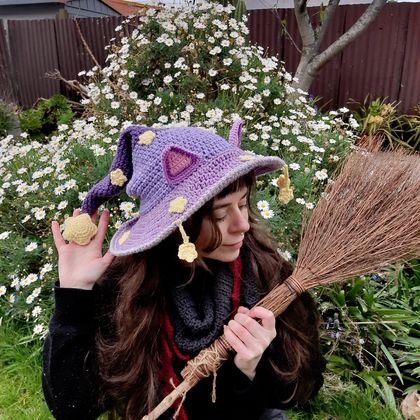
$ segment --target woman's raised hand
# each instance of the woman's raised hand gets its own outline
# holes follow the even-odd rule
[[[67,243],[63,238],[60,232],[60,227],[57,221],[52,221],[52,231],[55,245],[57,249],[59,260],[58,262],[60,287],[67,288],[92,289],[95,283],[106,270],[114,258],[109,251],[102,255],[102,247],[106,232],[109,220],[109,213],[106,209],[100,216],[97,233],[93,239],[86,245],[79,245],[73,242]],[[80,209],[73,210],[73,217],[80,215]],[[96,214],[92,215],[92,221],[95,222]]]
[[[277,334],[275,317],[272,312],[260,306],[256,306],[251,309],[243,307],[239,307],[237,313],[224,329],[224,336],[228,342],[236,352],[234,362],[237,367],[252,380],[255,375],[257,366],[264,352],[270,344]],[[260,324],[257,320],[261,320]]]

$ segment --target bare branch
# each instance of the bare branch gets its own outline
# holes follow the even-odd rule
[[[296,19],[298,27],[302,40],[302,50],[304,51],[309,48],[314,44],[315,40],[315,32],[312,26],[310,18],[308,13],[307,6],[307,0],[294,0],[294,7]]]
[[[100,69],[101,69],[101,66],[94,55],[86,41],[86,40],[81,31],[78,21],[76,19],[74,20],[76,28],[83,44],[86,50],[92,59],[95,65]]]
[[[374,20],[377,16],[384,5],[386,4],[387,0],[374,0],[351,28],[341,36],[325,50],[312,60],[311,65],[315,71],[320,69],[325,64],[334,56],[341,51],[364,31]]]
[[[330,24],[331,19],[335,12],[337,7],[338,7],[340,0],[329,0],[328,4],[323,14],[323,17],[319,26],[316,31],[316,40],[317,48],[318,50],[320,46],[327,30]]]
[[[68,80],[63,77],[58,69],[55,69],[54,72],[47,72],[46,75],[49,78],[59,80],[61,81],[67,86],[71,89],[76,91],[80,94],[82,98],[88,98],[88,91],[87,87],[80,83],[79,81],[75,80]]]

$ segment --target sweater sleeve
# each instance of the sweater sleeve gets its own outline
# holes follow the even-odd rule
[[[49,327],[49,333],[44,344],[43,353],[43,365],[42,382],[45,399],[52,413],[56,419],[62,420],[80,418],[87,420],[97,418],[105,409],[99,402],[98,380],[94,363],[93,353],[95,334],[94,307],[94,292],[89,290],[71,289],[55,287],[54,293],[55,297],[55,309]]]

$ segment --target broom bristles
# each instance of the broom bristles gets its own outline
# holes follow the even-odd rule
[[[310,219],[305,225],[295,268],[291,277],[282,284],[278,285],[257,304],[265,307],[277,315],[284,311],[297,295],[293,289],[306,290],[319,285],[339,282],[354,276],[373,272],[387,264],[420,255],[420,159],[418,155],[407,155],[401,151],[368,153],[359,151],[351,154],[346,160],[339,173],[328,187],[314,210]],[[202,350],[198,356],[188,363],[182,374],[186,380],[160,403],[146,418],[154,419],[167,410],[178,397],[183,395],[202,378],[218,368],[226,358],[230,348],[222,335],[209,348]]]
[[[333,281],[341,281],[350,277],[375,271],[388,263],[420,256],[420,160],[418,155],[407,155],[401,151],[368,153],[359,151],[351,154],[342,167],[340,173],[327,188],[314,210],[310,220],[304,227],[294,274],[302,281],[301,274],[306,278],[305,289]],[[315,275],[311,280],[307,277]]]

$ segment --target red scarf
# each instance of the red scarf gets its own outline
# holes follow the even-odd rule
[[[172,391],[174,387],[178,386],[182,380],[182,377],[176,373],[173,366],[175,359],[185,362],[191,359],[191,356],[183,354],[175,344],[173,327],[166,311],[162,317],[162,321],[163,329],[161,335],[161,352],[160,356],[161,362],[161,366],[159,376],[160,381],[164,384],[163,389],[163,395],[166,396]],[[232,301],[232,317],[236,313],[240,302],[240,295],[242,264],[240,256],[234,261],[228,264],[233,276]],[[175,404],[175,410],[179,410],[177,418],[180,420],[189,420],[183,406],[179,407],[182,401],[180,398]]]

